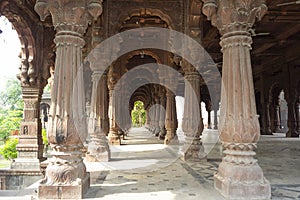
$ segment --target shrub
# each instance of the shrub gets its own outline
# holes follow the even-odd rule
[[[8,160],[13,160],[11,159],[17,158],[17,152],[16,147],[18,143],[18,139],[14,138],[9,138],[5,143],[0,149],[0,154],[2,154],[4,158]]]
[[[49,144],[48,141],[47,134],[45,129],[42,129],[42,136],[43,144],[47,146]]]

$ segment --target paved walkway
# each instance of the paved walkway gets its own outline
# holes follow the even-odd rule
[[[205,150],[208,155],[208,162],[184,162],[179,159],[180,145],[169,147],[165,145],[144,128],[133,128],[126,139],[121,146],[111,146],[112,158],[111,162],[101,163],[86,163],[87,169],[91,174],[91,187],[85,196],[85,199],[117,200],[158,200],[162,199],[167,200],[194,200],[203,199],[222,200],[223,198],[213,187],[213,175],[216,171],[221,157],[221,147],[218,141],[218,132],[214,130],[205,130],[203,134],[203,138]],[[262,136],[258,146],[257,157],[266,177],[270,181],[272,188],[272,199],[300,199],[300,138],[285,138],[285,134],[275,134],[272,136]],[[25,190],[19,191],[0,191],[0,199],[35,199],[37,194],[33,191],[36,189],[36,184]],[[179,140],[183,137],[183,133],[179,132]]]

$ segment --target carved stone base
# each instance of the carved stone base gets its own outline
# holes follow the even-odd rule
[[[188,142],[184,145],[182,153],[181,159],[185,161],[196,161],[205,160],[207,159],[207,155],[206,154],[204,151],[204,147],[203,147],[201,142],[200,139],[195,139],[191,142]]]
[[[162,127],[159,133],[159,136],[158,136],[160,140],[164,140],[166,135],[166,130],[163,128]]]
[[[177,135],[172,132],[167,131],[167,133],[164,140],[164,144],[167,145],[175,145],[179,144],[178,137]]]
[[[85,156],[86,161],[91,162],[108,162],[110,159],[110,150],[108,145],[101,145],[97,146],[97,144],[91,143],[90,143],[88,147],[88,151],[86,157]]]
[[[262,130],[261,131],[261,135],[273,135],[272,131],[270,130],[264,130],[266,131]]]
[[[86,154],[86,158],[85,159],[89,162],[108,162],[110,159],[110,151],[107,139],[105,133],[100,131],[100,128],[95,128],[97,129],[96,133],[92,133],[91,136],[91,140],[89,144],[88,145],[88,150]]]
[[[84,194],[88,189],[90,184],[90,177],[89,173],[86,173],[86,176],[82,179],[77,178],[76,182],[71,185],[45,185],[43,184],[39,185],[38,190],[38,199],[82,199]]]
[[[119,135],[114,133],[111,133],[111,131],[108,135],[108,143],[111,145],[121,145],[121,140]]]
[[[286,133],[286,137],[299,137],[299,132],[298,132],[295,130],[290,130]]]
[[[243,199],[248,200],[257,199],[255,200],[262,199],[271,199],[271,192],[270,183],[264,178],[262,170],[257,164],[251,165],[238,165],[231,163],[225,162],[223,161],[220,165],[217,173],[214,177],[215,188],[227,199]]]

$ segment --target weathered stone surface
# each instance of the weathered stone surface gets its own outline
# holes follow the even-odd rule
[[[267,9],[264,1],[255,1],[251,0],[245,1],[208,1],[204,0],[203,13],[211,20],[213,25],[217,27],[222,36],[220,43],[222,47],[223,57],[222,80],[221,103],[221,112],[219,129],[220,131],[220,138],[223,144],[225,157],[223,159],[215,176],[215,188],[228,199],[271,199],[271,194],[270,183],[264,178],[262,170],[254,159],[256,144],[259,138],[260,132],[258,118],[256,111],[250,53],[252,40],[249,31],[257,19],[260,20],[265,13]]]

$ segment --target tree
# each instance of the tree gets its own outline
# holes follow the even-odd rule
[[[6,84],[6,87],[4,91],[0,92],[0,140],[4,141],[5,142],[9,137],[13,131],[19,130],[20,124],[22,120],[23,116],[23,108],[22,93],[20,83],[17,79],[9,79]]]
[[[135,126],[141,126],[145,124],[146,118],[146,111],[144,110],[144,106],[143,102],[139,101],[136,101],[134,104],[134,109],[132,111],[132,115],[131,113],[132,119],[132,121]]]
[[[5,159],[10,160],[11,160],[17,157],[17,153],[16,146],[18,143],[18,139],[14,138],[12,138],[8,139],[5,143],[5,145],[3,145],[0,149],[0,154],[2,154]]]
[[[20,83],[17,79],[9,79],[6,84],[5,90],[0,93],[0,106],[5,109],[14,110],[23,110],[22,92],[21,88]]]
[[[22,120],[23,116],[23,111],[21,110],[6,110],[0,109],[0,140],[4,141],[5,142],[9,137],[13,131],[19,130],[20,124]]]

